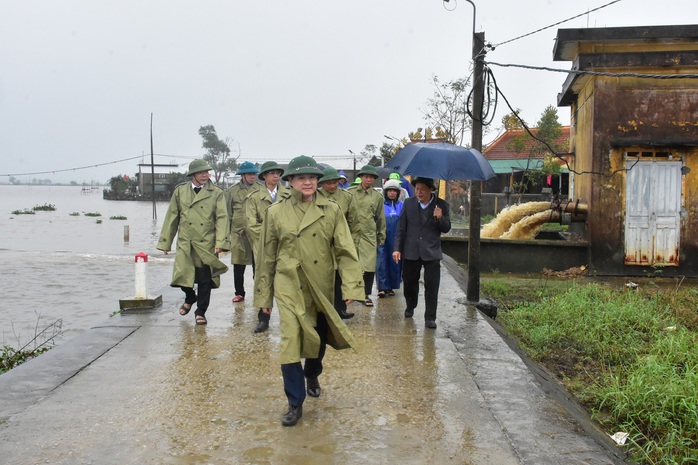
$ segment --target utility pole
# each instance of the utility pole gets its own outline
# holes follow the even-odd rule
[[[469,192],[470,196],[469,221],[468,265],[467,301],[472,302],[479,302],[480,298],[480,238],[481,216],[481,201],[482,181],[471,181]],[[482,135],[483,129],[482,121],[484,94],[484,75],[485,37],[484,32],[477,33],[473,30],[472,58],[474,62],[474,71],[472,121],[472,130],[471,147],[482,152]]]

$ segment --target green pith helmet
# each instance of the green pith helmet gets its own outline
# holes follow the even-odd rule
[[[316,161],[308,156],[302,155],[292,159],[289,163],[288,169],[282,178],[286,182],[290,176],[305,174],[317,175],[319,177],[323,176],[323,171],[318,166]]]
[[[352,186],[361,184],[361,179],[360,177],[356,177],[356,178],[351,184]]]
[[[264,180],[263,176],[266,172],[274,170],[278,170],[281,171],[282,176],[284,172],[284,170],[274,161],[267,161],[261,166],[260,171],[258,177],[260,180]]]
[[[394,180],[400,181],[400,180],[401,177],[399,173],[392,173],[389,175],[389,179]]]
[[[377,179],[379,177],[377,172],[375,168],[371,165],[364,165],[366,166],[362,167],[358,174],[359,178],[360,177],[364,174],[368,174],[372,176]]]
[[[324,169],[323,174],[323,175],[318,181],[319,184],[328,181],[336,180],[340,180],[341,178],[336,169],[328,166],[328,167]]]
[[[207,172],[213,169],[205,160],[201,159],[195,159],[189,164],[188,171],[186,176],[190,176],[196,173],[203,172]]]
[[[236,173],[239,174],[255,174],[259,173],[259,171],[255,165],[251,162],[247,161],[244,161],[239,167]]]

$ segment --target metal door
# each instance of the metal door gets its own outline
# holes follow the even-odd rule
[[[626,161],[626,192],[625,245],[625,265],[663,266],[675,266],[679,264],[679,245],[681,186],[681,161],[658,162],[654,161]]]

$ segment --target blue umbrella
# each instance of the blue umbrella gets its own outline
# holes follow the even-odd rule
[[[386,164],[386,168],[392,169],[403,175],[416,176],[444,180],[480,180],[484,181],[495,176],[494,171],[489,163],[479,151],[471,148],[467,148],[448,143],[438,142],[440,143],[416,143],[410,144],[399,150],[391,160]]]

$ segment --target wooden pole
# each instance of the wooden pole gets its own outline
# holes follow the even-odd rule
[[[480,298],[480,242],[481,212],[481,199],[482,181],[472,181],[470,188],[470,208],[468,254],[468,272],[467,299],[471,302],[479,302]],[[484,44],[485,36],[484,32],[477,33],[473,32],[472,57],[475,63],[474,72],[473,95],[473,113],[471,147],[482,152],[482,138],[483,126],[482,121],[484,94],[484,57],[485,53]]]

